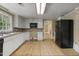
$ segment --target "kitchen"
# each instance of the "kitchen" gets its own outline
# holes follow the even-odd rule
[[[0,55],[7,56],[9,56],[14,52],[23,44],[27,41],[27,42],[31,41],[35,42],[44,41],[45,43],[45,39],[49,39],[53,39],[51,41],[53,41],[55,42],[56,40],[55,41],[56,37],[56,33],[55,31],[56,27],[55,29],[56,24],[56,20],[65,19],[67,20],[68,18],[69,20],[74,18],[71,17],[69,19],[67,15],[66,17],[66,14],[71,12],[73,10],[79,6],[79,4],[74,3],[70,4],[66,3],[68,4],[63,4],[65,3],[61,4],[55,3],[53,7],[53,3],[47,3],[47,8],[46,6],[47,10],[46,8],[47,12],[47,14],[43,15],[37,15],[36,9],[34,8],[36,8],[36,4],[34,3],[10,3],[12,4],[5,3],[1,3],[0,6]],[[74,43],[72,44],[74,47],[74,50],[78,51],[76,45],[75,46],[73,44],[75,44],[75,41],[71,43]],[[50,41],[51,40],[48,40],[49,43]],[[76,12],[75,15],[77,15]],[[64,27],[66,25],[65,23]],[[64,5],[63,7],[61,6]],[[57,7],[58,9],[55,8]],[[52,11],[53,9],[53,13]],[[71,16],[70,14],[69,16]],[[71,48],[73,48],[72,46]],[[65,7],[67,8],[64,8]],[[77,17],[78,19],[78,16]]]
[[[42,19],[28,19],[27,21],[26,18],[23,18],[22,16],[18,16],[18,15],[13,16],[13,15],[11,16],[11,14],[8,14],[9,12],[8,13],[4,12],[4,14],[8,14],[10,18],[9,20],[11,21],[9,23],[10,23],[10,25],[9,28],[6,27],[6,30],[5,29],[3,30],[3,28],[0,33],[0,38],[2,38],[2,40],[1,41],[4,40],[4,43],[5,43],[3,47],[3,55],[10,55],[14,50],[17,49],[18,46],[21,45],[25,40],[30,40],[32,38],[30,37],[30,23],[37,23],[38,25],[37,25],[38,28],[35,28],[39,30],[36,32],[37,33],[37,36],[36,39],[38,39],[38,40],[43,40],[43,33],[42,30],[43,30],[43,20]],[[12,24],[12,20],[14,24]],[[14,17],[15,19],[11,18]],[[0,11],[1,12],[1,10]],[[9,48],[7,49],[7,48]],[[7,21],[6,21],[7,22]],[[5,30],[5,31],[4,31]],[[2,44],[2,43],[1,43]],[[15,43],[15,44],[14,44]]]

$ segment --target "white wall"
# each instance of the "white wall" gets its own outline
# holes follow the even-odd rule
[[[24,27],[29,28],[30,28],[30,25],[29,27],[30,23],[38,23],[38,28],[43,28],[43,19],[26,19],[26,23],[25,21],[26,26]]]

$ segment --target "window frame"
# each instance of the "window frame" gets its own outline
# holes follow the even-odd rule
[[[5,20],[5,23],[9,24],[9,25],[5,25],[4,27],[5,27],[5,29],[3,28],[3,25],[2,25],[2,29],[0,30],[0,32],[11,32],[12,31],[12,15],[10,15],[10,14],[4,11],[0,10],[0,15],[2,19],[2,22],[3,22],[3,20]],[[6,21],[5,19],[7,19]],[[4,17],[4,16],[6,16]],[[8,18],[8,19],[7,18]],[[9,21],[9,22],[8,21]],[[7,22],[8,22],[8,23]],[[8,28],[9,27],[9,28]]]

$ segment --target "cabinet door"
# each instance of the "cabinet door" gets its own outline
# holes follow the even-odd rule
[[[17,15],[15,15],[14,20],[14,27],[20,28],[24,28],[25,26],[25,19]]]
[[[15,15],[14,18],[13,23],[13,27],[18,27],[18,15]]]
[[[43,32],[38,32],[37,36],[38,34],[38,40],[43,40]]]
[[[19,24],[20,22],[20,27],[23,28],[25,28],[25,19],[24,18],[20,19],[20,20]]]
[[[22,22],[20,18],[18,20],[18,27],[21,28],[22,28]]]

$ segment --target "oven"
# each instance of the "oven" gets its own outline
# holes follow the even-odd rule
[[[0,56],[3,56],[3,45],[4,39],[2,38],[0,38]]]

